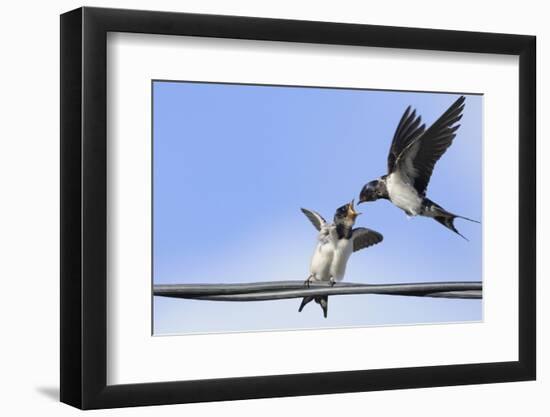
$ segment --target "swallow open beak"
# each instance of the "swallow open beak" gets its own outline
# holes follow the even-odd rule
[[[350,219],[355,220],[357,216],[358,216],[363,213],[361,213],[356,211],[354,207],[354,198],[348,205],[347,217],[352,218]]]

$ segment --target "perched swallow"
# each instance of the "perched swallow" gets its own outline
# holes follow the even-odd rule
[[[366,228],[353,228],[357,216],[361,214],[355,211],[353,199],[351,202],[342,206],[336,210],[332,224],[327,223],[323,217],[316,212],[305,209],[301,209],[318,231],[318,241],[310,265],[310,274],[305,283],[309,288],[310,282],[327,282],[332,286],[337,282],[342,280],[345,274],[346,266],[349,258],[352,253],[381,242],[383,237],[380,233]],[[301,312],[305,305],[313,300],[321,306],[325,319],[328,312],[328,296],[312,296],[304,297],[298,311]]]
[[[411,111],[411,106],[407,108],[400,121],[395,132],[388,156],[388,174],[366,184],[361,190],[359,203],[374,201],[378,199],[388,199],[396,206],[403,210],[408,216],[423,216],[430,217],[467,240],[454,226],[454,219],[459,218],[478,223],[477,221],[449,212],[426,197],[427,187],[436,163],[451,145],[460,126],[457,122],[462,118],[462,114],[465,104],[465,97],[461,96],[427,130],[421,122],[421,117],[416,115],[416,110]]]

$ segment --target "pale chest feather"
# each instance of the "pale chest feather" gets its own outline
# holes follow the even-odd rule
[[[333,259],[330,270],[332,276],[334,280],[338,281],[342,280],[345,274],[347,263],[353,251],[353,244],[351,240],[345,239],[340,239],[336,245]]]
[[[387,177],[386,181],[386,185],[389,197],[392,203],[406,212],[411,215],[416,215],[421,212],[422,200],[412,185],[409,184],[398,172],[394,172]]]
[[[317,245],[311,260],[310,270],[313,280],[318,281],[328,281],[330,278],[330,270],[334,257],[336,247],[332,240],[321,240]]]

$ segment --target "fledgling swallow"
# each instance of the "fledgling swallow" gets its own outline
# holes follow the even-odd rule
[[[327,223],[325,219],[317,212],[305,209],[301,209],[318,231],[318,241],[310,265],[310,274],[305,283],[309,288],[310,282],[326,282],[332,286],[343,279],[348,261],[352,253],[381,242],[383,237],[380,233],[366,228],[353,228],[356,219],[361,213],[356,212],[353,201],[340,207],[335,212],[332,224]],[[300,313],[307,303],[313,300],[321,306],[325,319],[328,313],[328,296],[312,296],[304,297],[299,308]]]
[[[451,213],[426,197],[426,190],[436,163],[451,145],[460,126],[457,122],[462,118],[462,113],[465,106],[465,97],[461,95],[427,130],[421,122],[421,117],[416,115],[416,110],[411,111],[410,105],[405,111],[396,129],[388,157],[388,174],[366,184],[361,190],[359,203],[374,201],[378,199],[386,199],[402,210],[409,216],[423,216],[430,217],[467,240],[454,226],[454,219],[459,218],[478,223],[479,222],[466,217]]]

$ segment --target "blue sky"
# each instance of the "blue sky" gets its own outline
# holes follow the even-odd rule
[[[155,284],[176,283],[220,283],[283,280],[303,280],[308,276],[309,262],[315,246],[317,232],[300,211],[300,207],[314,209],[330,220],[336,208],[357,197],[363,184],[385,173],[387,153],[398,121],[408,104],[415,107],[426,123],[431,124],[460,95],[452,94],[196,83],[155,81],[153,85],[154,209],[154,229],[153,280]],[[298,314],[299,299],[261,302],[211,302],[154,297],[154,334],[169,334],[426,323],[482,320],[482,303],[478,300],[457,300],[375,295],[330,296],[328,320],[323,318],[320,307],[312,303]],[[385,239],[380,245],[352,254],[344,281],[366,283],[384,283],[468,280],[482,280],[482,229],[480,225],[456,219],[457,228],[471,240],[465,241],[431,219],[421,218],[408,219],[403,212],[385,201],[361,205],[357,226],[369,227],[382,233]],[[451,211],[480,221],[482,213],[482,95],[467,95],[464,115],[455,141],[436,166],[428,190],[429,198]]]

